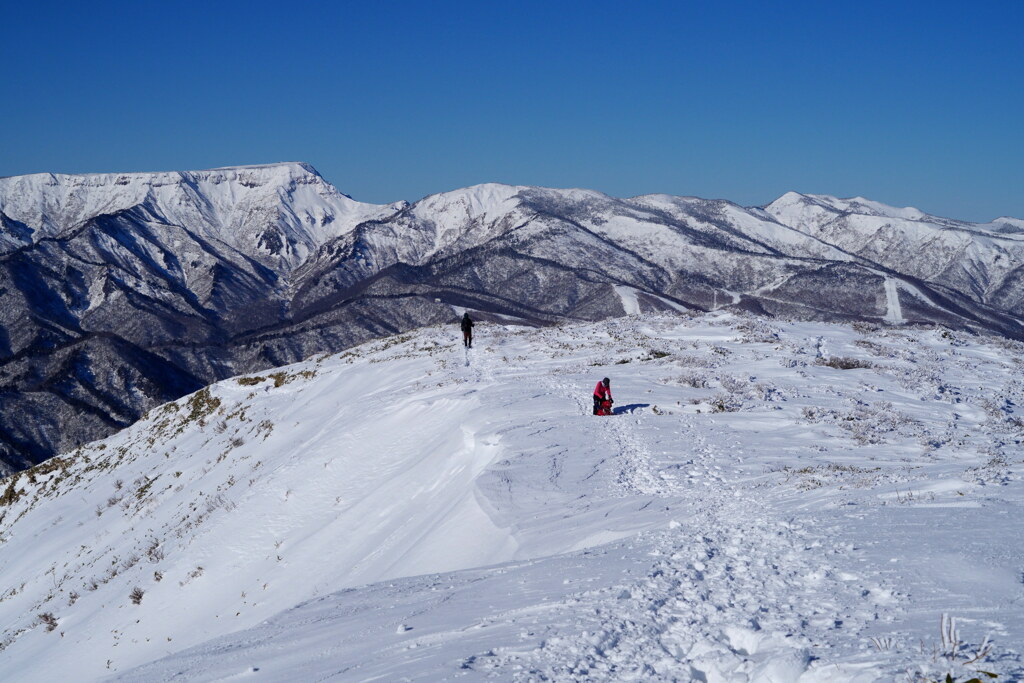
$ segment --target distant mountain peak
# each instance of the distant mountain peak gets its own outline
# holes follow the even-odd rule
[[[38,174],[0,178],[0,211],[13,220],[30,228],[15,239],[0,239],[0,252],[63,233],[101,215],[109,215],[139,207],[162,223],[187,228],[209,239],[218,240],[249,257],[286,270],[297,266],[315,249],[363,221],[393,214],[401,205],[380,206],[358,202],[340,192],[306,162],[283,162],[270,164],[221,167],[207,170],[84,174]]]
[[[990,225],[996,232],[1005,233],[1013,233],[1024,232],[1024,220],[1017,218],[1005,216],[994,219]]]
[[[895,207],[860,196],[844,198],[823,194],[806,194],[793,191],[789,191],[764,207],[770,213],[779,213],[790,207],[798,206],[807,207],[819,207],[826,210],[841,213],[850,213],[874,216],[882,216],[912,220],[920,220],[930,217],[915,207]]]

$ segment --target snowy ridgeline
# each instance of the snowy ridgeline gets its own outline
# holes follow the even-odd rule
[[[541,325],[663,311],[745,311],[785,319],[931,324],[1024,340],[1024,222],[1009,217],[981,225],[952,220],[862,199],[788,193],[765,207],[742,207],[727,201],[662,195],[616,198],[595,191],[484,184],[390,205],[362,204],[342,194],[307,164],[285,164],[165,173],[18,176],[0,181],[0,374],[5,383],[0,415],[0,474],[17,471],[128,426],[148,410],[218,380],[352,347],[378,337],[450,320],[452,306],[470,306],[492,320],[506,315]]]
[[[384,218],[405,207],[404,201],[390,205],[374,205],[353,201],[322,178],[314,168],[299,161],[266,165],[230,167],[198,171],[67,175],[43,173],[0,178],[0,213],[15,222],[0,229],[0,253],[6,253],[47,238],[65,235],[97,217],[133,211],[141,217],[158,218],[163,227],[180,226],[260,260],[265,260],[286,271],[304,261],[317,247],[364,221]]]
[[[3,482],[0,503],[0,669],[7,680],[214,680],[252,674],[263,680],[580,680],[853,681],[966,678],[991,670],[1005,680],[1024,674],[1022,463],[1024,345],[935,330],[775,322],[715,312],[695,318],[669,315],[542,329],[477,325],[476,349],[465,353],[451,328],[430,328],[255,376],[231,379],[157,409],[129,429]],[[610,375],[618,414],[607,418],[588,416],[592,384]]]

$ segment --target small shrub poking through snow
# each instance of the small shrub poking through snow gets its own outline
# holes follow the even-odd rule
[[[857,402],[849,412],[810,406],[802,408],[802,416],[811,423],[825,422],[836,426],[848,432],[861,445],[885,443],[886,435],[897,433],[902,428],[910,430],[917,426],[917,421],[897,411],[890,402],[883,401],[872,404]]]
[[[729,375],[723,375],[720,379],[720,386],[726,391],[731,394],[744,394],[749,384],[745,381]]]
[[[58,627],[58,621],[54,615],[50,612],[47,612],[38,614],[38,622],[46,627],[47,632],[52,632]]]
[[[140,605],[144,595],[144,591],[139,586],[134,587],[129,596],[133,604]]]
[[[160,545],[160,543],[157,539],[153,538],[146,552],[147,556],[152,563],[158,563],[164,559],[164,553]]]
[[[718,413],[733,412],[739,411],[742,407],[742,403],[732,396],[724,395],[718,395],[710,401],[712,412]]]
[[[191,581],[203,575],[204,571],[203,566],[197,566],[193,571],[189,572],[185,580],[179,582],[179,586],[183,586]]]
[[[892,355],[884,346],[869,340],[865,340],[862,339],[854,341],[854,345],[864,349],[873,355],[883,357]]]
[[[988,636],[975,646],[971,646],[961,639],[956,619],[942,613],[940,617],[940,642],[930,646],[930,661],[923,661],[913,670],[907,670],[908,680],[919,681],[923,683],[980,683],[997,679],[999,675],[981,668],[992,654],[993,645]],[[921,655],[929,655],[928,646],[922,641],[918,647]]]
[[[692,372],[686,372],[673,379],[667,381],[684,386],[695,388],[707,388],[708,384],[707,380],[702,374],[690,371]]]
[[[864,321],[854,321],[851,326],[853,330],[863,335],[870,335],[879,331],[880,327],[878,324]]]
[[[24,490],[18,490],[16,486],[19,479],[19,474],[14,474],[9,478],[5,491],[0,497],[0,506],[7,506],[15,503],[24,494]]]
[[[222,404],[220,399],[212,396],[209,388],[205,388],[195,393],[188,401],[187,405],[190,411],[184,420],[186,424],[190,422],[197,421],[202,424],[205,418],[215,411]]]
[[[831,367],[837,369],[843,370],[856,369],[868,369],[874,367],[870,362],[848,357],[834,357],[827,359],[821,358],[815,359],[815,365]]]

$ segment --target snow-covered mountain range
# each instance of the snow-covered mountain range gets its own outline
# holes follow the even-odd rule
[[[462,350],[450,325],[431,326],[263,373],[229,379],[157,408],[127,429],[10,477],[0,485],[0,672],[11,681],[218,681],[249,677],[270,681],[739,681],[797,683],[968,680],[987,671],[1013,681],[1024,675],[1024,568],[1023,344],[1000,337],[871,323],[786,322],[738,312],[640,314],[543,328],[481,323],[472,352]],[[599,418],[587,414],[595,380],[610,375],[618,414]]]
[[[452,321],[452,306],[470,307],[486,319],[517,319],[530,323],[599,319],[634,311],[730,309],[808,320],[874,320],[897,324],[937,324],[1022,338],[1024,224],[1015,218],[974,225],[871,202],[789,193],[766,207],[744,208],[726,201],[656,195],[619,199],[596,192],[485,184],[428,197],[413,204],[368,205],[349,199],[305,164],[291,163],[179,173],[69,175],[39,174],[0,179],[0,422],[0,469],[15,470],[131,424],[148,408],[232,375],[266,369],[424,325]]]

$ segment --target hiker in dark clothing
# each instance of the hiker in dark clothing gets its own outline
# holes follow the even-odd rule
[[[606,377],[596,384],[593,397],[594,401],[593,415],[603,414],[601,412],[602,405],[606,400],[611,404],[613,401],[610,388],[610,379]]]
[[[461,328],[463,333],[464,345],[468,348],[472,348],[472,328],[474,323],[470,318],[467,311],[461,321]]]

